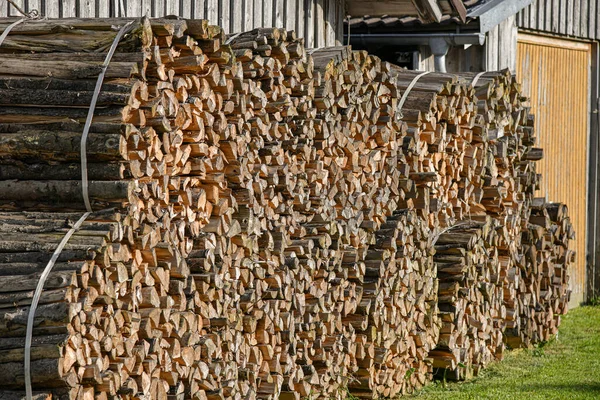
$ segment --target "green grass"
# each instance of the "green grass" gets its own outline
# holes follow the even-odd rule
[[[518,350],[507,352],[504,360],[491,365],[480,373],[478,377],[469,382],[444,384],[440,382],[436,382],[426,387],[416,396],[410,397],[419,400],[442,399],[446,400],[459,399],[523,399],[527,400],[580,399],[600,399],[600,306],[585,306],[570,311],[563,319],[557,338],[544,345],[531,350]]]

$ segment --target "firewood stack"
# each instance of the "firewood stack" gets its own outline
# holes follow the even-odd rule
[[[490,150],[487,156],[493,159],[485,173],[481,199],[478,205],[473,207],[472,213],[490,216],[499,223],[496,248],[501,265],[500,271],[504,289],[504,305],[506,309],[505,328],[518,329],[520,322],[518,316],[520,311],[517,293],[520,287],[523,259],[521,251],[521,232],[529,216],[531,203],[535,192],[538,188],[539,177],[536,172],[535,162],[542,157],[541,149],[534,148],[536,141],[533,120],[520,92],[520,87],[509,72],[505,71],[487,73],[480,75],[475,84],[475,93],[478,98],[479,112],[476,127],[489,142]],[[474,74],[465,74],[462,78],[467,83],[473,83],[475,78]]]
[[[142,333],[140,328],[141,308],[153,301],[159,302],[158,293],[143,288],[143,281],[151,278],[150,267],[142,262],[142,253],[131,248],[135,241],[129,219],[111,211],[91,215],[62,252],[47,282],[36,313],[31,362],[33,387],[37,389],[55,387],[55,393],[67,394],[66,386],[76,387],[80,381],[90,386],[82,391],[81,395],[94,395],[94,386],[107,392],[142,390],[140,385],[151,384],[151,377],[143,369],[142,363],[151,350],[137,345]],[[70,226],[80,215],[76,213],[36,212],[3,212],[1,216],[2,248],[1,259],[2,305],[1,374],[4,388],[23,388],[23,354],[27,316],[37,282],[48,259]],[[156,266],[151,269],[164,276],[164,268]],[[69,398],[78,395],[78,389],[69,393]],[[131,373],[123,372],[125,364]],[[168,262],[162,256],[160,262]]]
[[[541,198],[536,198],[533,203],[528,228],[523,233],[523,252],[525,259],[525,267],[522,278],[523,283],[518,294],[521,310],[519,317],[521,323],[518,329],[507,330],[507,344],[512,347],[528,347],[539,342],[546,341],[556,334],[560,323],[560,316],[567,312],[569,298],[568,281],[568,269],[575,259],[575,252],[569,248],[569,241],[574,238],[574,232],[568,216],[567,206],[560,203],[547,203]]]
[[[543,149],[535,147],[537,141],[534,125],[534,116],[530,114],[519,85],[508,71],[486,73],[479,78],[475,89],[484,118],[484,126],[490,138],[495,138],[492,152],[496,161],[495,166],[486,178],[488,185],[485,192],[500,194],[481,202],[487,213],[501,223],[497,248],[502,265],[501,272],[504,278],[504,302],[506,309],[506,342],[510,347],[529,346],[547,338],[554,332],[559,322],[558,316],[544,314],[539,325],[532,323],[536,310],[548,309],[540,305],[538,293],[542,278],[522,243],[522,239],[532,242],[531,214],[552,205],[534,197],[539,185],[540,175],[536,173],[536,162],[543,157]],[[575,256],[565,236],[555,242],[554,252],[561,247],[569,256],[558,261],[556,286],[554,293],[557,304],[553,308],[559,314],[566,312],[567,284],[567,269]],[[536,233],[550,236],[555,228],[549,223],[541,225],[545,230]],[[568,221],[566,205],[554,205],[564,211],[558,222]],[[573,236],[572,228],[568,222],[564,222],[567,236]],[[473,75],[464,75],[464,80],[472,81]],[[548,252],[545,259],[549,264],[552,257]],[[553,277],[554,271],[547,271]],[[539,333],[532,332],[539,327]]]
[[[358,397],[373,398],[384,396],[395,396],[412,391],[424,385],[431,377],[432,365],[428,355],[437,341],[440,327],[437,312],[437,283],[432,256],[431,233],[425,221],[413,210],[397,210],[387,221],[376,234],[376,243],[370,247],[365,262],[364,291],[358,314],[369,314],[367,328],[357,335],[358,348],[356,358],[359,369],[348,385],[349,392]]]
[[[314,112],[311,103],[313,91],[312,67],[305,55],[301,40],[295,38],[294,33],[278,29],[259,29],[230,37],[229,41],[247,88],[234,88],[235,95],[241,99],[225,120],[231,125],[234,120],[239,141],[218,141],[226,171],[223,182],[229,188],[232,202],[223,209],[234,208],[230,228],[201,233],[196,246],[199,258],[194,258],[206,272],[203,287],[210,296],[200,295],[212,317],[222,321],[220,325],[211,326],[211,332],[220,336],[220,346],[227,348],[224,354],[237,366],[239,379],[249,390],[241,390],[242,395],[275,398],[288,394],[295,398],[301,394],[308,395],[312,384],[318,383],[320,378],[314,369],[301,367],[302,351],[311,351],[313,343],[299,341],[296,330],[305,314],[305,300],[297,293],[316,289],[311,287],[315,266],[314,244],[311,239],[293,240],[292,236],[307,219],[300,211],[310,195],[310,186],[316,178],[301,175],[304,165],[314,152],[308,142],[314,134],[310,126],[302,127],[294,118],[310,119]],[[237,379],[226,378],[234,385],[238,385]],[[312,330],[304,339],[315,338]],[[213,287],[218,280],[219,288]]]
[[[488,218],[480,204],[484,195],[485,175],[495,161],[491,158],[487,134],[479,127],[482,123],[473,95],[474,90],[454,76],[432,73],[421,77],[413,87],[402,110],[404,120],[408,125],[408,135],[404,145],[410,176],[414,180],[415,188],[403,205],[416,208],[430,225],[434,234],[444,232],[441,238],[442,242],[435,257],[440,285],[438,299],[442,329],[436,350],[430,352],[436,373],[448,368],[450,372],[447,377],[460,378],[486,364],[494,357],[501,358],[503,324],[502,285],[498,280],[500,275],[495,234],[496,223]],[[486,232],[485,241],[480,234],[473,234],[473,242],[462,243],[453,241],[456,236],[446,229],[465,219],[472,221],[481,220]],[[406,90],[417,72],[396,69],[399,91]],[[469,231],[465,231],[465,237],[471,238]],[[439,266],[450,269],[444,272]],[[446,258],[454,260],[445,263]]]
[[[463,363],[475,371],[501,352],[505,324],[527,343],[547,337],[559,322],[555,315],[565,311],[567,268],[573,257],[567,245],[572,232],[564,206],[540,204],[530,212],[537,180],[532,122],[510,75],[489,75],[473,88],[463,79],[445,74],[423,75],[400,108],[400,98],[416,75],[346,47],[307,50],[293,32],[269,27],[227,36],[204,21],[144,18],[129,24],[106,73],[85,148],[92,212],[70,239],[47,280],[35,318],[32,354],[33,387],[39,396],[79,399],[129,398],[260,399],[341,398],[347,392],[366,398],[397,396],[424,385],[440,365],[461,379]],[[0,48],[0,331],[0,394],[20,398],[23,390],[23,351],[26,322],[36,284],[54,249],[84,212],[80,158],[81,134],[104,56],[125,20],[68,20],[25,22],[15,27]],[[15,20],[0,20],[0,31]],[[521,235],[529,253],[520,251]]]
[[[133,397],[141,394],[164,399],[167,393],[182,396],[195,380],[206,379],[212,368],[199,357],[203,347],[199,334],[204,320],[189,310],[185,293],[195,290],[184,259],[193,243],[185,233],[209,222],[210,211],[203,193],[192,180],[177,177],[189,171],[193,148],[182,144],[193,136],[194,120],[186,118],[181,96],[187,96],[183,83],[174,79],[183,73],[203,67],[209,61],[192,42],[173,34],[183,23],[142,19],[130,25],[109,67],[87,145],[90,198],[94,211],[114,207],[119,211],[93,213],[66,246],[51,274],[36,314],[32,356],[32,380],[36,391],[56,387],[53,393],[71,398]],[[23,330],[35,284],[54,249],[84,208],[81,194],[80,137],[104,54],[116,35],[114,24],[123,25],[125,21],[73,20],[67,25],[51,21],[26,22],[13,29],[1,48],[3,105],[0,112],[2,138],[1,197],[4,229],[2,251],[4,279],[20,282],[27,276],[29,284],[4,286],[5,303],[12,303],[1,320],[12,343],[5,344],[8,363],[3,381],[6,388],[23,389]],[[211,32],[205,21],[188,26],[198,38],[209,41],[219,37],[219,29]]]
[[[435,231],[451,226],[458,220],[467,219],[471,211],[471,205],[480,193],[482,176],[489,161],[486,157],[487,151],[487,144],[476,129],[477,107],[472,89],[452,75],[435,73],[431,73],[421,77],[413,87],[403,107],[402,118],[408,125],[408,135],[404,145],[411,177],[415,183],[417,195],[407,199],[408,206],[414,206],[429,222],[431,228]],[[398,78],[397,88],[403,93],[418,72],[395,68]]]
[[[409,176],[404,150],[406,128],[396,112],[399,96],[391,66],[363,52],[351,52],[348,47],[309,50],[314,61],[316,71],[322,74],[321,85],[316,88],[317,118],[324,122],[322,140],[316,141],[317,160],[323,160],[329,177],[327,181],[335,208],[333,214],[338,234],[333,238],[343,251],[341,268],[336,277],[349,281],[353,288],[357,285],[358,301],[353,300],[343,308],[342,331],[335,331],[333,336],[342,336],[357,347],[348,351],[355,372],[351,380],[335,381],[347,385],[352,394],[367,397],[395,395],[423,385],[432,373],[426,354],[436,344],[438,331],[435,296],[436,292],[435,274],[430,252],[429,229],[413,211],[400,205],[410,194],[414,185]],[[332,376],[336,377],[340,374],[334,368]],[[318,104],[331,104],[320,108]]]
[[[439,281],[438,302],[442,324],[440,337],[437,348],[429,354],[434,360],[434,373],[447,379],[464,379],[471,376],[495,358],[502,358],[503,344],[503,289],[500,277],[500,265],[495,245],[497,238],[493,219],[488,219],[485,223],[469,222],[457,225],[440,234],[435,245],[436,253],[434,257]]]

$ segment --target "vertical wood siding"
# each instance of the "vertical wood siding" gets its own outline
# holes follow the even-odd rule
[[[514,73],[516,70],[517,36],[518,30],[515,21],[517,17],[513,15],[509,17],[492,29],[486,35],[486,40],[484,46],[474,45],[470,46],[466,49],[459,46],[455,46],[451,48],[446,56],[446,68],[448,72],[479,72],[484,70],[491,71],[501,70],[507,68]],[[420,46],[420,55],[419,70],[434,71],[434,67],[433,56],[428,46]]]
[[[575,248],[577,252],[577,261],[571,275],[572,304],[575,305],[582,301],[586,285],[586,248],[588,139],[589,103],[589,79],[591,56],[591,46],[587,43],[529,35],[519,34],[518,41],[517,77],[522,82],[524,93],[531,98],[531,108],[536,117],[536,129],[540,147],[544,147],[544,157],[538,164],[538,172],[542,174],[542,183],[539,196],[547,196],[549,200],[564,202],[568,205],[570,217],[576,231]]]
[[[579,38],[592,39],[596,39],[600,38],[600,25],[599,0],[534,0],[530,5],[517,14],[517,26],[520,28],[540,31]]]
[[[515,16],[511,16],[492,29],[487,34],[485,46],[486,70],[490,71],[501,70],[507,68],[514,73],[516,69],[517,28],[515,22]]]
[[[282,27],[296,31],[299,37],[304,37],[307,48],[329,46],[333,46],[341,43],[344,13],[344,0],[338,0],[15,0],[16,4],[26,11],[37,9],[41,15],[51,18],[79,17],[84,18],[118,17],[122,16],[135,17],[146,15],[150,17],[162,17],[168,15],[177,15],[187,18],[207,19],[213,24],[220,25],[227,33],[244,31],[259,27]],[[18,12],[5,0],[0,0],[0,17],[19,16]],[[121,10],[119,5],[122,1],[125,10]]]

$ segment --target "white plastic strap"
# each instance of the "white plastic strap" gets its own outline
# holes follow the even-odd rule
[[[77,231],[92,212],[88,190],[87,157],[86,150],[87,142],[87,138],[93,117],[96,104],[106,71],[118,44],[123,36],[127,27],[131,25],[134,21],[130,21],[119,30],[106,57],[96,83],[95,90],[91,102],[81,139],[80,149],[82,177],[82,193],[84,201],[86,207],[86,211],[66,234],[62,239],[42,273],[36,287],[28,315],[27,322],[24,355],[24,374],[26,397],[27,400],[32,400],[31,367],[31,347],[34,321],[36,311],[45,282],[48,276],[65,246],[73,234]]]
[[[225,45],[228,45],[239,36],[242,32],[237,32],[239,33],[236,33],[230,37],[226,40]]]
[[[471,83],[471,87],[472,85],[473,89],[480,78],[484,74],[488,71],[482,71],[476,75]]]
[[[106,71],[114,53],[121,39],[125,32],[126,28],[130,26],[134,21],[131,21],[122,27],[117,34],[106,57],[102,67],[102,70],[98,77],[86,120],[81,138],[80,150],[82,181],[82,193],[87,212],[92,211],[88,190],[87,153],[86,151],[87,139],[95,110],[96,105]]]
[[[27,400],[32,400],[31,369],[31,349],[33,328],[35,313],[43,288],[45,282],[60,254],[71,237],[81,226],[84,221],[91,213],[86,211],[67,233],[63,238],[53,254],[50,260],[41,275],[34,293],[28,316],[27,323],[25,343],[24,362],[24,372],[26,396]]]
[[[27,18],[21,18],[10,25],[6,28],[0,37],[0,47],[6,38],[12,29],[16,26],[27,20]]]
[[[441,235],[447,232],[456,228],[464,226],[468,226],[472,224],[477,224],[477,222],[472,220],[465,220],[467,221],[460,222],[452,226],[446,228],[437,233],[434,237],[434,240],[432,241],[432,245],[435,245],[439,239]]]
[[[404,104],[410,92],[414,86],[422,76],[424,76],[430,73],[430,71],[426,71],[414,77],[401,98],[398,107],[398,109],[401,113]]]

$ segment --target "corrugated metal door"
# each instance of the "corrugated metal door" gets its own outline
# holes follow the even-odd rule
[[[519,33],[517,51],[517,77],[523,84],[523,92],[531,98],[531,107],[536,116],[536,128],[540,146],[544,148],[544,158],[539,164],[539,172],[543,174],[540,195],[547,196],[548,200],[564,202],[568,205],[572,222],[576,231],[575,248],[577,252],[577,259],[575,267],[571,272],[572,306],[582,302],[586,285],[586,232],[588,144],[589,120],[589,85],[591,54],[591,45],[587,43]]]

